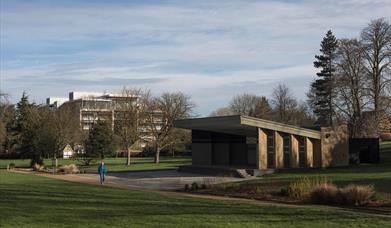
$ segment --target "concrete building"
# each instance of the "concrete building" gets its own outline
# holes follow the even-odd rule
[[[53,109],[57,109],[58,108],[64,103],[68,101],[68,98],[64,97],[50,97],[46,99],[46,105]]]
[[[53,109],[67,109],[75,115],[75,120],[79,121],[82,130],[87,131],[91,129],[93,124],[100,120],[106,121],[111,124],[113,131],[118,123],[124,120],[124,117],[128,117],[128,113],[132,111],[138,111],[131,108],[138,108],[139,96],[128,94],[105,93],[93,92],[69,92],[69,99],[65,98],[51,97],[47,98],[47,105]],[[137,127],[143,140],[138,145],[139,147],[143,147],[152,139],[152,135],[150,131],[150,127],[151,123],[144,121],[135,120],[137,121]],[[158,130],[160,126],[162,114],[158,109],[151,114],[154,116],[154,125]]]
[[[138,102],[138,97],[136,96],[118,94],[108,93],[86,92],[69,92],[69,100],[61,105],[60,108],[68,108],[72,110],[78,117],[82,130],[89,130],[96,121],[101,120],[106,121],[111,124],[114,130],[115,123],[118,119],[119,113],[125,110],[124,106],[125,107],[131,103],[133,104]]]
[[[235,115],[231,116],[212,117],[178,120],[174,124],[176,128],[192,129],[192,165],[198,167],[235,167],[256,170],[281,169],[288,168],[305,168],[339,166],[347,166],[349,163],[349,140],[347,126],[341,126],[333,128],[321,128],[321,130],[313,130],[280,123],[246,116]]]

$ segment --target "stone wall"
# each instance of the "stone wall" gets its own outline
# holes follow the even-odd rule
[[[321,127],[321,152],[322,150],[321,163],[322,167],[339,166],[349,166],[349,139],[348,128],[345,124],[341,126],[329,127]]]

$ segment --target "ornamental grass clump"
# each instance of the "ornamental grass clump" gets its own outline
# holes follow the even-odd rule
[[[305,177],[297,181],[290,183],[286,190],[285,191],[288,196],[293,199],[298,200],[304,200],[308,199],[312,191],[319,186],[326,184],[330,183],[329,182],[327,178],[319,177],[311,178]]]

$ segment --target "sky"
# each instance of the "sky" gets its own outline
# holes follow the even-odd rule
[[[315,77],[316,70],[313,66],[314,55],[318,54],[320,42],[327,30],[331,29],[338,38],[357,38],[361,31],[371,20],[382,17],[391,20],[391,0],[285,0],[281,1],[227,0],[168,1],[148,0],[127,1],[121,0],[104,1],[46,0],[0,0],[0,91],[9,94],[11,102],[17,102],[24,90],[37,103],[45,102],[45,98],[54,96],[67,97],[70,91],[118,92],[124,87],[150,89],[156,96],[163,92],[183,92],[191,96],[196,106],[196,113],[202,116],[210,114],[215,109],[226,106],[234,95],[248,93],[270,97],[274,86],[284,82],[298,99],[305,100],[310,83]]]

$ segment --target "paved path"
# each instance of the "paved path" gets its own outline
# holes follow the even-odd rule
[[[134,189],[159,190],[172,190],[183,189],[186,184],[190,185],[194,182],[201,184],[214,184],[218,183],[242,181],[244,180],[243,178],[225,177],[219,177],[186,173],[182,172],[178,172],[174,170],[166,170],[162,171],[154,171],[132,172],[113,173],[109,173],[106,177],[105,185],[119,185]],[[99,178],[98,174],[77,174],[75,175],[56,175],[55,178],[62,179],[73,180],[73,179],[99,184]]]

